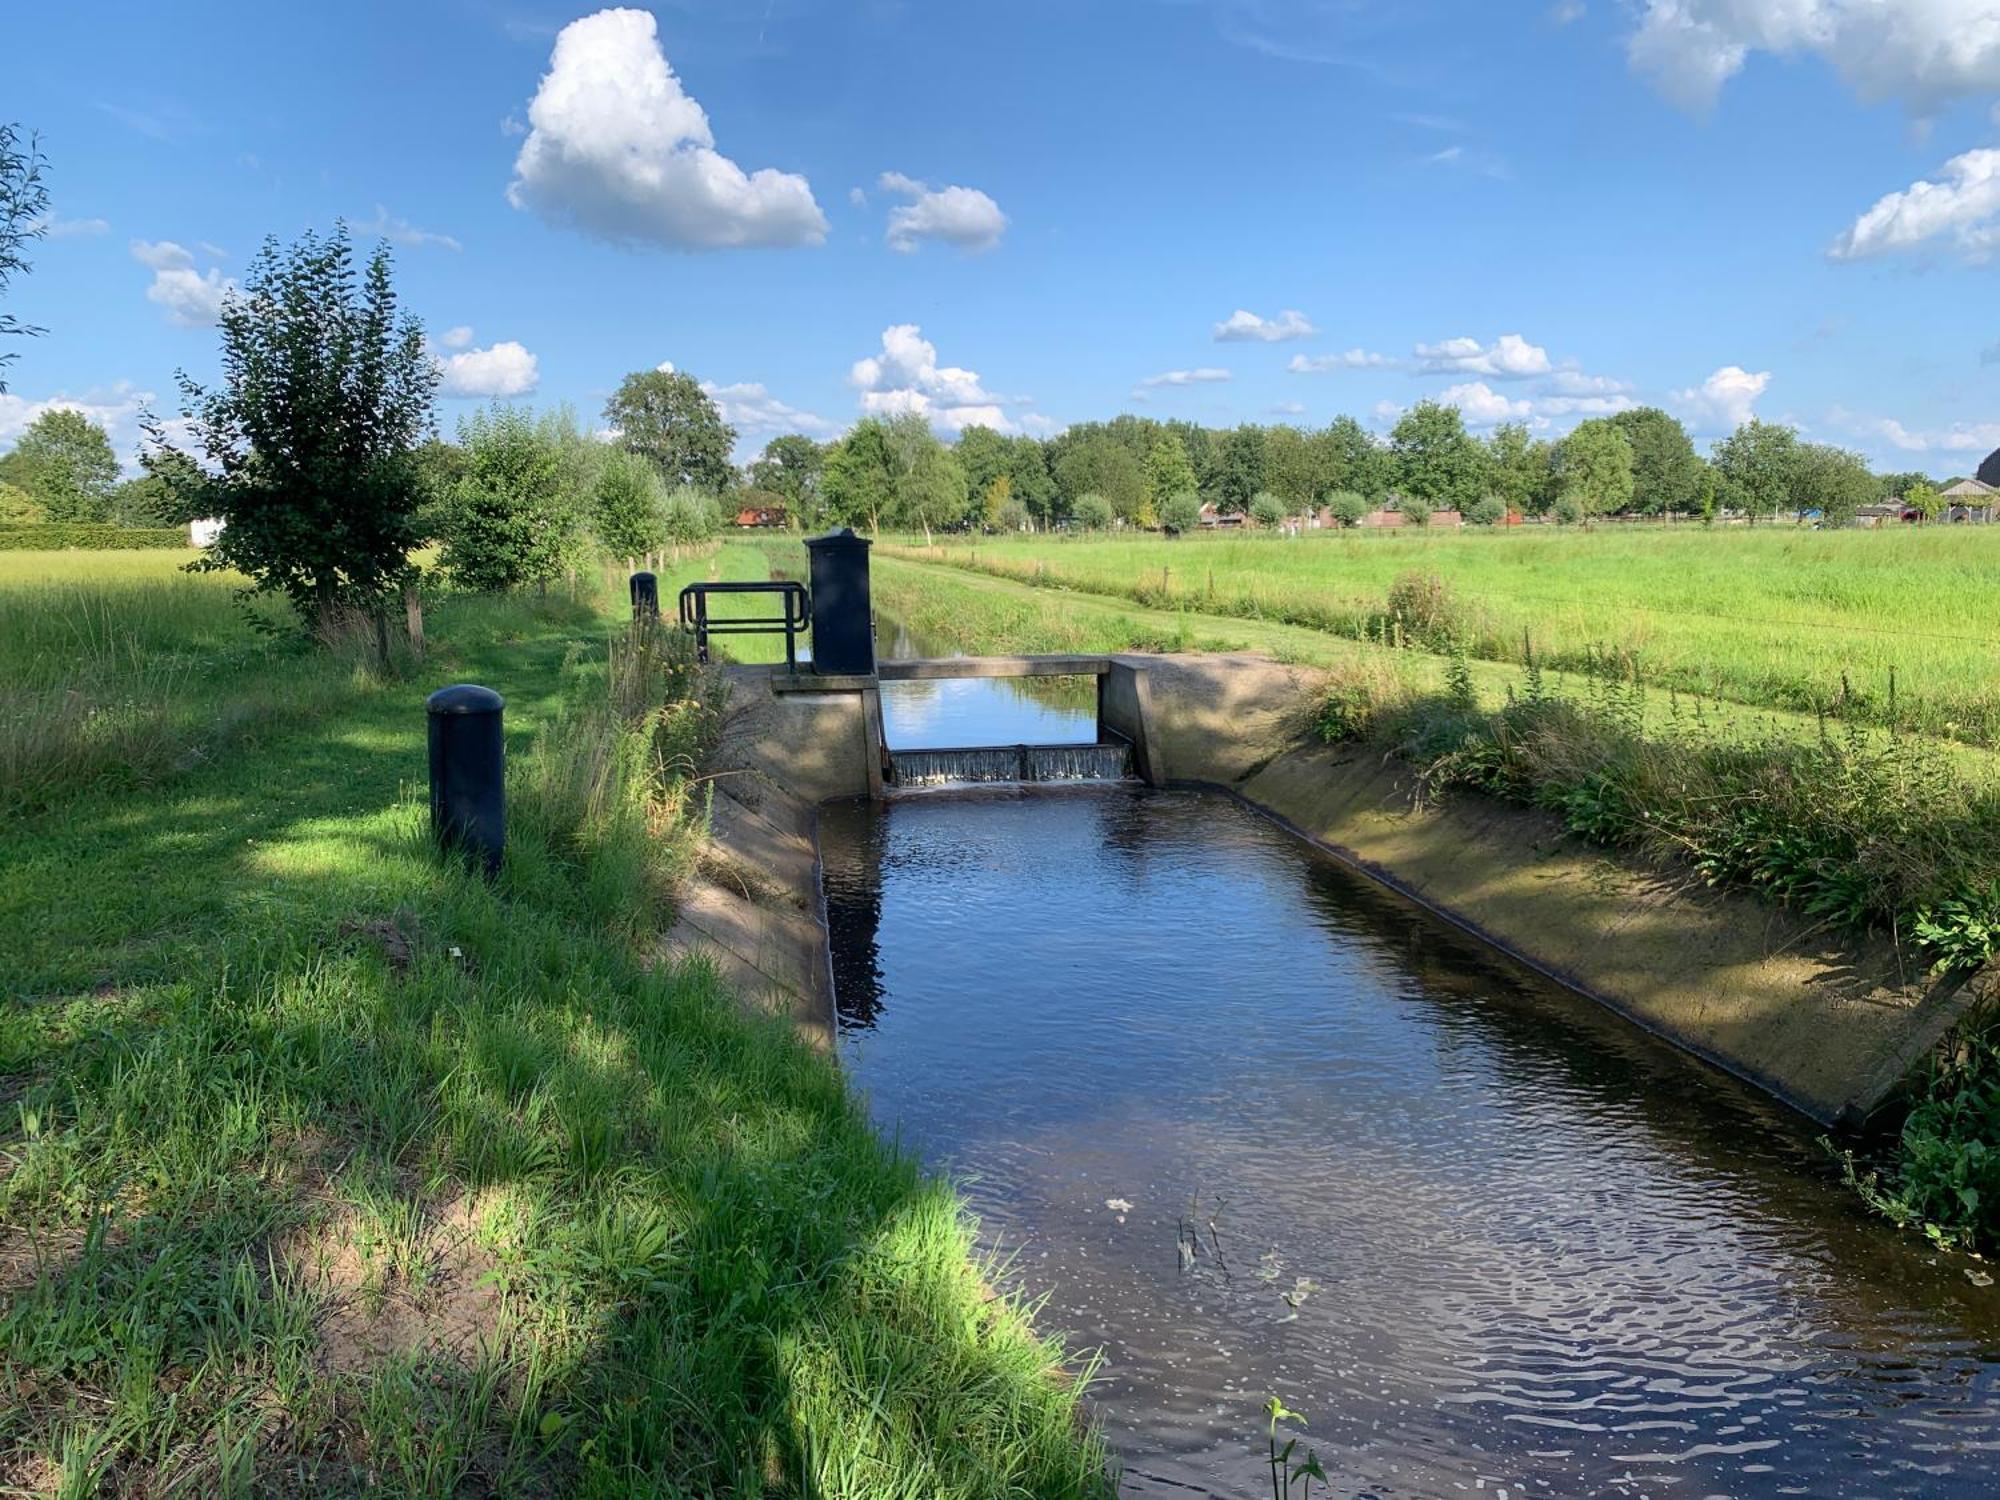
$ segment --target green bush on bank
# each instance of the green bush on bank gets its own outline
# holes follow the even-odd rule
[[[108,524],[62,522],[0,525],[0,550],[138,550],[188,548],[190,544],[187,529],[180,527],[127,527]]]

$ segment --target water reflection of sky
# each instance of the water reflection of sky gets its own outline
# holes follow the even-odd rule
[[[1093,743],[1096,739],[1095,679],[1069,677],[1030,679],[948,679],[883,683],[882,696],[887,744],[894,750],[947,748],[1024,744],[1048,745]]]
[[[1865,1215],[1798,1121],[1585,1002],[1521,976],[1220,796],[1075,790],[927,798],[825,809],[821,837],[846,1064],[878,1120],[933,1164],[961,1174],[989,1245],[1006,1250],[1025,1291],[1049,1295],[1040,1323],[1108,1357],[1096,1402],[1128,1462],[1127,1495],[1258,1493],[1263,1397],[1276,1392],[1308,1418],[1338,1496],[1990,1496],[2000,1435],[2000,1297]]]

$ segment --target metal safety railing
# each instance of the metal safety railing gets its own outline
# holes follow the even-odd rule
[[[679,595],[680,624],[695,634],[700,661],[709,661],[709,636],[736,634],[784,634],[787,671],[797,672],[796,640],[811,623],[810,599],[805,586],[795,581],[763,581],[755,582],[716,582],[689,584]],[[737,595],[766,594],[778,596],[783,613],[771,616],[709,617],[709,600],[712,595]]]

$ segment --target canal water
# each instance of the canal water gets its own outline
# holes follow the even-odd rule
[[[892,750],[925,750],[1009,744],[1082,745],[1096,742],[1095,678],[1067,676],[1050,678],[948,679],[884,683],[882,690],[885,738]],[[898,660],[950,655],[914,638],[900,622],[878,616],[878,651],[883,659]]]
[[[821,829],[844,1061],[881,1125],[961,1183],[1013,1285],[1045,1300],[1039,1324],[1104,1361],[1093,1395],[1135,1496],[1267,1495],[1262,1403],[1282,1396],[1344,1496],[1992,1496],[2000,1436],[2000,1300],[1953,1260],[1870,1219],[1841,1187],[1810,1127],[1757,1095],[1436,923],[1219,793],[1104,786],[935,794],[825,809]]]

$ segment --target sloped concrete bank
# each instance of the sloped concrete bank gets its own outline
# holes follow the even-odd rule
[[[1315,743],[1305,722],[1321,681],[1317,673],[1252,657],[1146,658],[1140,702],[1153,781],[1220,786],[1345,861],[1510,955],[1828,1124],[1858,1125],[1890,1099],[1917,1066],[1971,1014],[2000,1001],[2000,972],[1991,967],[1969,980],[1932,982],[1910,972],[1887,942],[1855,943],[1751,898],[1707,889],[1685,874],[1594,849],[1567,832],[1553,815],[1470,794],[1420,804],[1412,769],[1373,750]]]

